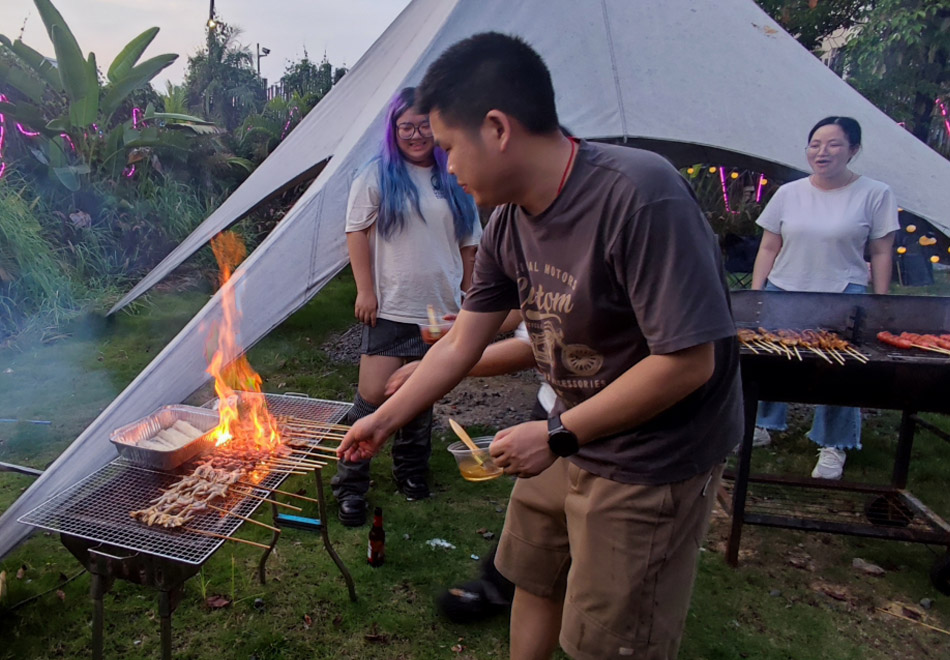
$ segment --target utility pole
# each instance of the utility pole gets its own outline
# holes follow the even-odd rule
[[[267,47],[262,48],[259,43],[256,44],[257,52],[256,58],[257,66],[257,74],[260,79],[261,74],[260,65],[260,59],[270,54],[270,49],[266,48]]]

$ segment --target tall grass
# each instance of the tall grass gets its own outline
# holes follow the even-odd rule
[[[39,197],[32,195],[24,181],[12,173],[0,180],[0,339],[32,324],[39,323],[58,324],[76,308],[71,283],[61,259],[46,238],[38,216],[47,212]]]

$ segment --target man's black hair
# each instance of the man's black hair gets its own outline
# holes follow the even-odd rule
[[[549,71],[542,58],[529,45],[519,38],[494,32],[487,32],[474,35],[451,46],[431,64],[417,90],[417,106],[423,114],[437,109],[448,123],[468,128],[479,127],[488,111],[494,108],[516,118],[530,133],[543,134],[558,130],[558,124],[553,87]]]

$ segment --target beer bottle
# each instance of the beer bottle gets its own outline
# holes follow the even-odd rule
[[[368,552],[368,562],[371,566],[376,567],[380,566],[384,563],[385,555],[385,533],[383,526],[382,512],[381,507],[375,507],[373,524],[369,533]]]

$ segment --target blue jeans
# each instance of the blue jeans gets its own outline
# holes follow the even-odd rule
[[[806,436],[821,447],[833,447],[839,449],[861,449],[861,413],[859,408],[835,406],[817,405],[815,409],[813,424]],[[758,406],[756,426],[770,430],[783,431],[787,429],[786,415],[788,404],[780,402],[769,402],[761,401]],[[866,293],[867,287],[849,283],[842,293]],[[783,291],[768,280],[764,289],[769,291]]]

